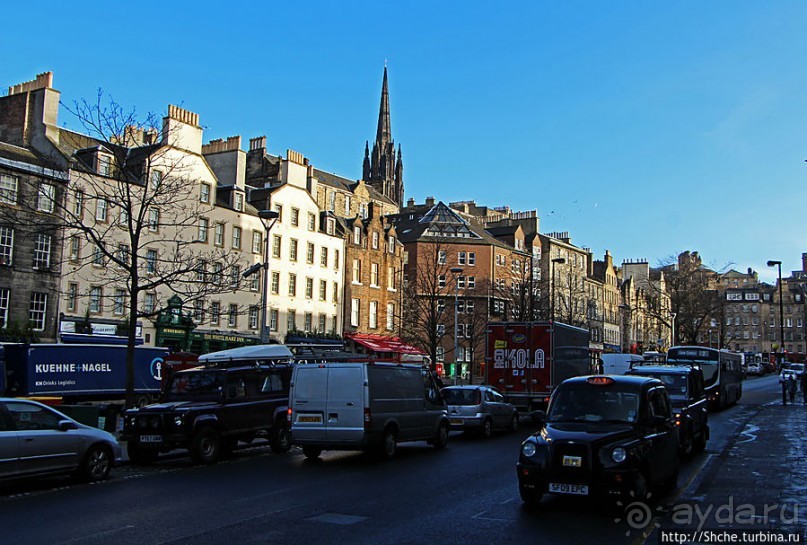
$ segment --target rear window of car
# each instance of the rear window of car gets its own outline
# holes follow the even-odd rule
[[[481,401],[480,392],[476,389],[457,389],[448,388],[441,390],[444,398],[447,405],[478,405]]]

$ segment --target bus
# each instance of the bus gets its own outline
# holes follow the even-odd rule
[[[681,346],[670,348],[667,354],[667,365],[678,364],[695,365],[701,368],[703,373],[705,390],[709,406],[714,409],[721,409],[738,401],[742,395],[742,361],[740,355],[729,351],[697,346]]]

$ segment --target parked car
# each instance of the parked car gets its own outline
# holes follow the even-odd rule
[[[788,363],[786,370],[794,374],[797,380],[800,380],[805,371],[805,365],[802,363]]]
[[[675,487],[679,473],[678,436],[667,389],[659,379],[637,376],[598,376],[568,378],[553,391],[546,415],[540,414],[541,428],[522,443],[517,468],[520,496],[527,505],[536,506],[545,494],[595,496],[643,501],[653,487],[668,491]]]
[[[748,364],[747,374],[750,376],[761,376],[765,374],[765,369],[762,363],[753,362]]]
[[[302,364],[295,366],[292,377],[289,406],[292,444],[301,446],[307,459],[316,459],[325,450],[368,450],[385,459],[394,457],[399,442],[412,441],[426,441],[438,449],[444,449],[448,443],[449,425],[445,402],[430,371],[418,365],[373,363],[345,362],[344,363]]]
[[[86,481],[99,481],[107,478],[111,469],[121,458],[121,448],[114,436],[107,432],[79,423],[49,406],[30,400],[14,398],[0,398],[0,480],[6,480],[62,474],[74,474]]]
[[[708,419],[707,401],[704,386],[703,373],[701,369],[693,366],[659,366],[653,365],[635,367],[629,371],[628,375],[652,377],[662,381],[667,389],[669,394],[677,427],[679,432],[679,447],[682,455],[687,456],[704,450],[710,434]]]
[[[486,438],[490,437],[495,429],[504,429],[514,432],[518,430],[519,420],[519,415],[515,406],[505,401],[503,395],[490,386],[475,385],[445,387],[441,391],[447,406],[451,429],[477,433]]]
[[[267,439],[273,452],[286,452],[290,447],[287,415],[292,353],[284,345],[254,345],[203,355],[198,359],[202,366],[173,373],[165,389],[162,402],[126,411],[121,439],[127,441],[127,453],[132,462],[142,464],[154,463],[160,453],[175,449],[188,449],[194,462],[209,464],[232,452],[240,441],[249,443],[258,438]]]

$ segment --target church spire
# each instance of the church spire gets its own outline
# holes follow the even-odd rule
[[[387,72],[387,67],[385,66],[384,71],[378,123],[376,142],[380,147],[385,148],[387,144],[392,140],[391,131],[388,87]]]

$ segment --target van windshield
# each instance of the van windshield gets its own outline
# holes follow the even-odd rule
[[[447,405],[476,405],[480,404],[480,392],[476,389],[468,389],[446,388],[442,390],[443,397]]]

